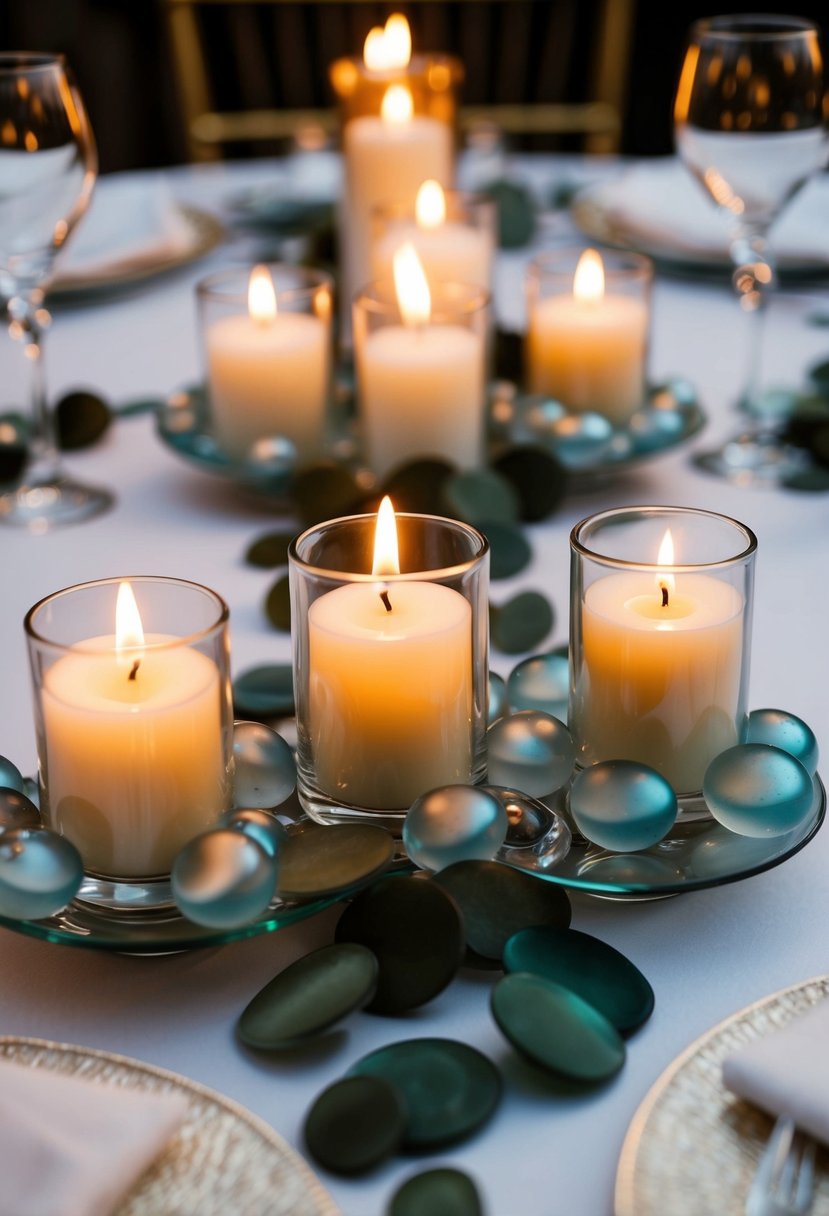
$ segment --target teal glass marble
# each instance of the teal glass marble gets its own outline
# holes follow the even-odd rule
[[[235,759],[234,804],[241,808],[269,808],[278,806],[290,796],[296,786],[296,766],[291,748],[281,736],[265,725],[257,722],[238,722],[234,724],[233,750]]]
[[[563,787],[569,781],[575,762],[575,747],[567,727],[558,719],[542,711],[525,710],[508,716],[493,724],[488,731],[488,783],[514,788],[535,797],[545,796]]]
[[[438,1167],[421,1172],[407,1179],[393,1195],[386,1216],[462,1216],[484,1216],[483,1204],[474,1182],[468,1175],[453,1167]]]
[[[23,792],[26,796],[39,811],[40,805],[40,790],[39,783],[35,778],[26,777],[24,779]]]
[[[703,782],[703,795],[711,813],[717,821],[732,832],[749,837],[762,837],[782,835],[793,830],[810,814],[813,801],[813,784],[811,775],[798,760],[787,751],[762,743],[749,743],[728,749],[715,758],[706,771]]]
[[[458,861],[492,858],[505,841],[509,824],[506,810],[500,800],[479,786],[453,785],[429,791],[414,802],[406,815],[403,826],[403,842],[410,859],[424,870],[438,871]]]
[[[507,682],[507,694],[510,708],[514,711],[533,710],[545,712],[566,723],[569,697],[569,658],[567,646],[551,652],[531,657],[518,664],[509,675]]]
[[[13,828],[0,833],[0,915],[22,920],[36,920],[53,915],[70,903],[80,888],[83,878],[83,865],[77,849],[65,838],[43,828]]]
[[[197,924],[214,928],[230,929],[252,922],[266,910],[274,895],[276,884],[276,865],[259,844],[244,833],[224,828],[210,831],[193,838],[179,853],[173,865],[171,884],[174,899],[182,913]]]
[[[10,829],[27,828],[38,828],[43,826],[38,807],[24,794],[13,788],[0,788],[0,833]]]
[[[557,457],[566,468],[577,469],[594,464],[609,452],[614,436],[613,426],[606,418],[596,413],[586,411],[579,414],[568,414],[549,425],[548,433]]]
[[[685,429],[685,420],[679,411],[645,406],[632,415],[628,423],[628,429],[635,449],[641,453],[656,451],[680,439]]]
[[[649,767],[628,760],[608,760],[593,765],[578,772],[570,790],[569,807],[576,826],[587,839],[613,852],[626,853],[644,849],[664,838],[674,824],[678,809],[676,795],[664,777]]]
[[[800,718],[786,711],[772,708],[764,708],[752,711],[749,715],[745,735],[744,742],[770,745],[788,752],[801,762],[813,777],[816,771],[819,757],[819,749],[817,739],[811,728]]]
[[[287,830],[269,811],[255,808],[237,808],[226,812],[219,821],[220,826],[242,833],[256,841],[271,858],[275,857],[281,845],[287,837]]]
[[[254,480],[272,480],[278,485],[285,485],[297,466],[297,453],[295,445],[285,436],[260,437],[253,443],[244,460],[244,472]]]
[[[501,718],[507,711],[507,692],[505,680],[496,673],[490,671],[489,676],[488,707],[487,722],[491,724]]]
[[[0,756],[0,788],[16,790],[23,793],[25,789],[24,779],[20,771],[10,760],[5,757]]]

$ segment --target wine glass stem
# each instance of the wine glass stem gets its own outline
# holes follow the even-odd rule
[[[43,356],[43,334],[51,319],[42,305],[40,292],[26,299],[24,309],[16,316],[13,326],[24,346],[24,353],[31,365],[31,390],[32,432],[29,449],[30,457],[25,476],[29,485],[52,481],[58,472],[59,456],[53,420],[48,404]]]
[[[758,410],[758,406],[763,382],[763,358],[765,321],[770,291],[774,285],[776,277],[772,260],[768,250],[765,229],[744,230],[732,243],[731,252],[736,268],[733,274],[733,281],[739,296],[741,308],[748,313],[747,365],[739,406],[751,417],[750,430],[755,433],[769,429],[769,424]]]

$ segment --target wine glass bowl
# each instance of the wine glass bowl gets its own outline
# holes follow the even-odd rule
[[[825,69],[818,30],[811,21],[781,14],[715,16],[695,23],[691,29],[674,105],[675,140],[679,157],[710,198],[731,219],[731,256],[734,267],[733,282],[744,310],[757,315],[752,325],[748,372],[739,404],[753,417],[741,433],[715,452],[701,454],[698,461],[704,468],[743,482],[775,480],[785,476],[795,458],[779,441],[773,424],[762,416],[760,392],[761,316],[776,275],[768,237],[773,223],[805,182],[825,164],[827,149],[827,113]]]
[[[5,53],[0,54],[0,295],[11,336],[22,342],[32,373],[32,411],[28,460],[19,484],[0,493],[0,522],[23,525],[38,531],[91,516],[111,505],[112,496],[106,491],[80,484],[61,471],[46,394],[42,358],[42,335],[51,320],[43,302],[55,258],[89,205],[97,173],[97,155],[91,130],[80,94],[60,55]]]

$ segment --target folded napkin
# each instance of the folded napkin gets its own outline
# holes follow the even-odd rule
[[[9,1216],[108,1216],[157,1156],[184,1118],[188,1102],[182,1095],[150,1093],[5,1061],[0,1062],[0,1211]]]
[[[646,161],[630,169],[617,178],[588,189],[585,197],[601,210],[619,234],[646,252],[727,261],[731,219],[716,207],[703,188],[675,156]],[[829,177],[820,173],[807,183],[782,214],[772,230],[774,248],[780,262],[810,265],[829,261],[829,225],[825,222],[829,200]]]
[[[829,1145],[829,999],[824,999],[819,1005],[796,1018],[782,1029],[762,1038],[748,1047],[727,1057],[722,1064],[722,1077],[727,1088],[773,1115],[789,1114],[799,1127]]]
[[[147,262],[173,260],[191,251],[194,237],[192,224],[170,193],[169,186],[162,180],[148,180],[136,174],[120,174],[98,180],[88,212],[82,217],[56,262],[56,279],[118,277],[140,268]]]

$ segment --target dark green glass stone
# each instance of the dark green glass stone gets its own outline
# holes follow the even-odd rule
[[[285,716],[293,712],[294,702],[293,671],[290,664],[274,664],[259,666],[246,670],[233,680],[233,695],[234,711],[237,718],[257,719]]]
[[[267,595],[265,603],[265,612],[268,619],[275,628],[286,633],[291,630],[291,611],[289,578],[286,573],[278,579],[271,587]]]
[[[483,1216],[483,1209],[478,1191],[472,1179],[462,1171],[449,1167],[442,1167],[425,1171],[407,1179],[392,1197],[387,1216]]]
[[[487,521],[479,523],[480,530],[485,534],[490,545],[490,578],[495,579],[505,579],[515,576],[528,566],[532,557],[532,549],[522,529],[514,524]]]
[[[622,1035],[630,1034],[648,1019],[654,1009],[654,995],[650,984],[638,968],[616,949],[591,935],[575,930],[547,926],[524,929],[508,940],[503,955],[504,969],[508,972],[527,972],[544,977],[574,992],[603,1014]]]
[[[238,1022],[239,1037],[247,1046],[267,1050],[285,1049],[327,1029],[349,1013],[364,1006],[375,992],[378,970],[377,958],[368,950],[356,944],[344,943],[329,945],[300,958],[281,972],[256,995],[244,1010]]]
[[[336,940],[357,942],[367,947],[379,958],[380,970],[377,992],[368,1009],[381,1014],[396,1014],[420,1006],[433,998],[449,984],[457,972],[463,956],[464,940],[460,914],[454,902],[442,888],[427,880],[406,876],[388,878],[358,895],[346,909],[337,925]]]
[[[531,445],[518,445],[498,455],[492,467],[512,484],[518,496],[520,508],[520,518],[527,522],[536,522],[549,516],[560,504],[565,494],[567,482],[565,469],[555,457],[539,448]]]
[[[318,1096],[307,1115],[304,1131],[306,1144],[310,1153],[320,1165],[336,1173],[349,1175],[363,1173],[393,1154],[399,1146],[406,1124],[406,1110],[401,1096],[395,1088],[379,1076],[348,1076],[332,1084]]]
[[[288,547],[295,534],[293,531],[271,532],[261,535],[250,544],[245,555],[245,560],[250,564],[264,568],[272,568],[287,564]]]
[[[436,504],[440,501],[444,486],[455,470],[447,461],[430,458],[422,458],[398,467],[385,479],[381,487],[381,493],[390,495],[396,512],[408,512],[434,514]]]
[[[504,653],[518,654],[530,651],[543,641],[552,630],[555,623],[555,615],[552,605],[543,594],[533,591],[523,591],[501,605],[490,604],[490,622],[492,645]]]
[[[401,1146],[407,1149],[432,1150],[454,1142],[477,1130],[493,1113],[500,1099],[502,1087],[501,1076],[495,1064],[479,1051],[463,1042],[440,1038],[419,1038],[390,1044],[360,1059],[350,1070],[350,1075],[368,1075],[385,1079],[402,1094],[409,1115]]]
[[[615,1028],[604,1016],[576,994],[543,977],[526,973],[511,973],[502,977],[491,991],[491,1009],[496,1022],[505,1036],[520,1053],[545,1069],[573,1080],[595,1083],[608,1079],[622,1067],[626,1055],[624,1043]]]
[[[518,496],[510,481],[489,469],[467,470],[456,473],[448,479],[443,488],[443,498],[452,515],[473,524],[479,524],[483,521],[495,521],[505,523],[515,522],[518,517]]]
[[[112,416],[109,406],[94,392],[79,390],[64,395],[58,402],[55,408],[55,426],[59,447],[64,450],[74,450],[89,446],[102,436],[110,424]]]
[[[432,880],[447,890],[460,908],[468,946],[482,957],[500,960],[506,943],[515,933],[535,925],[552,925],[565,929],[571,921],[571,908],[567,894],[561,887],[498,862],[469,860],[455,863],[435,875]]]
[[[394,850],[394,839],[385,829],[373,825],[349,824],[327,826],[304,824],[299,828],[293,828],[279,850],[278,894],[284,899],[304,899],[324,896],[348,889],[381,873],[391,861]]]

